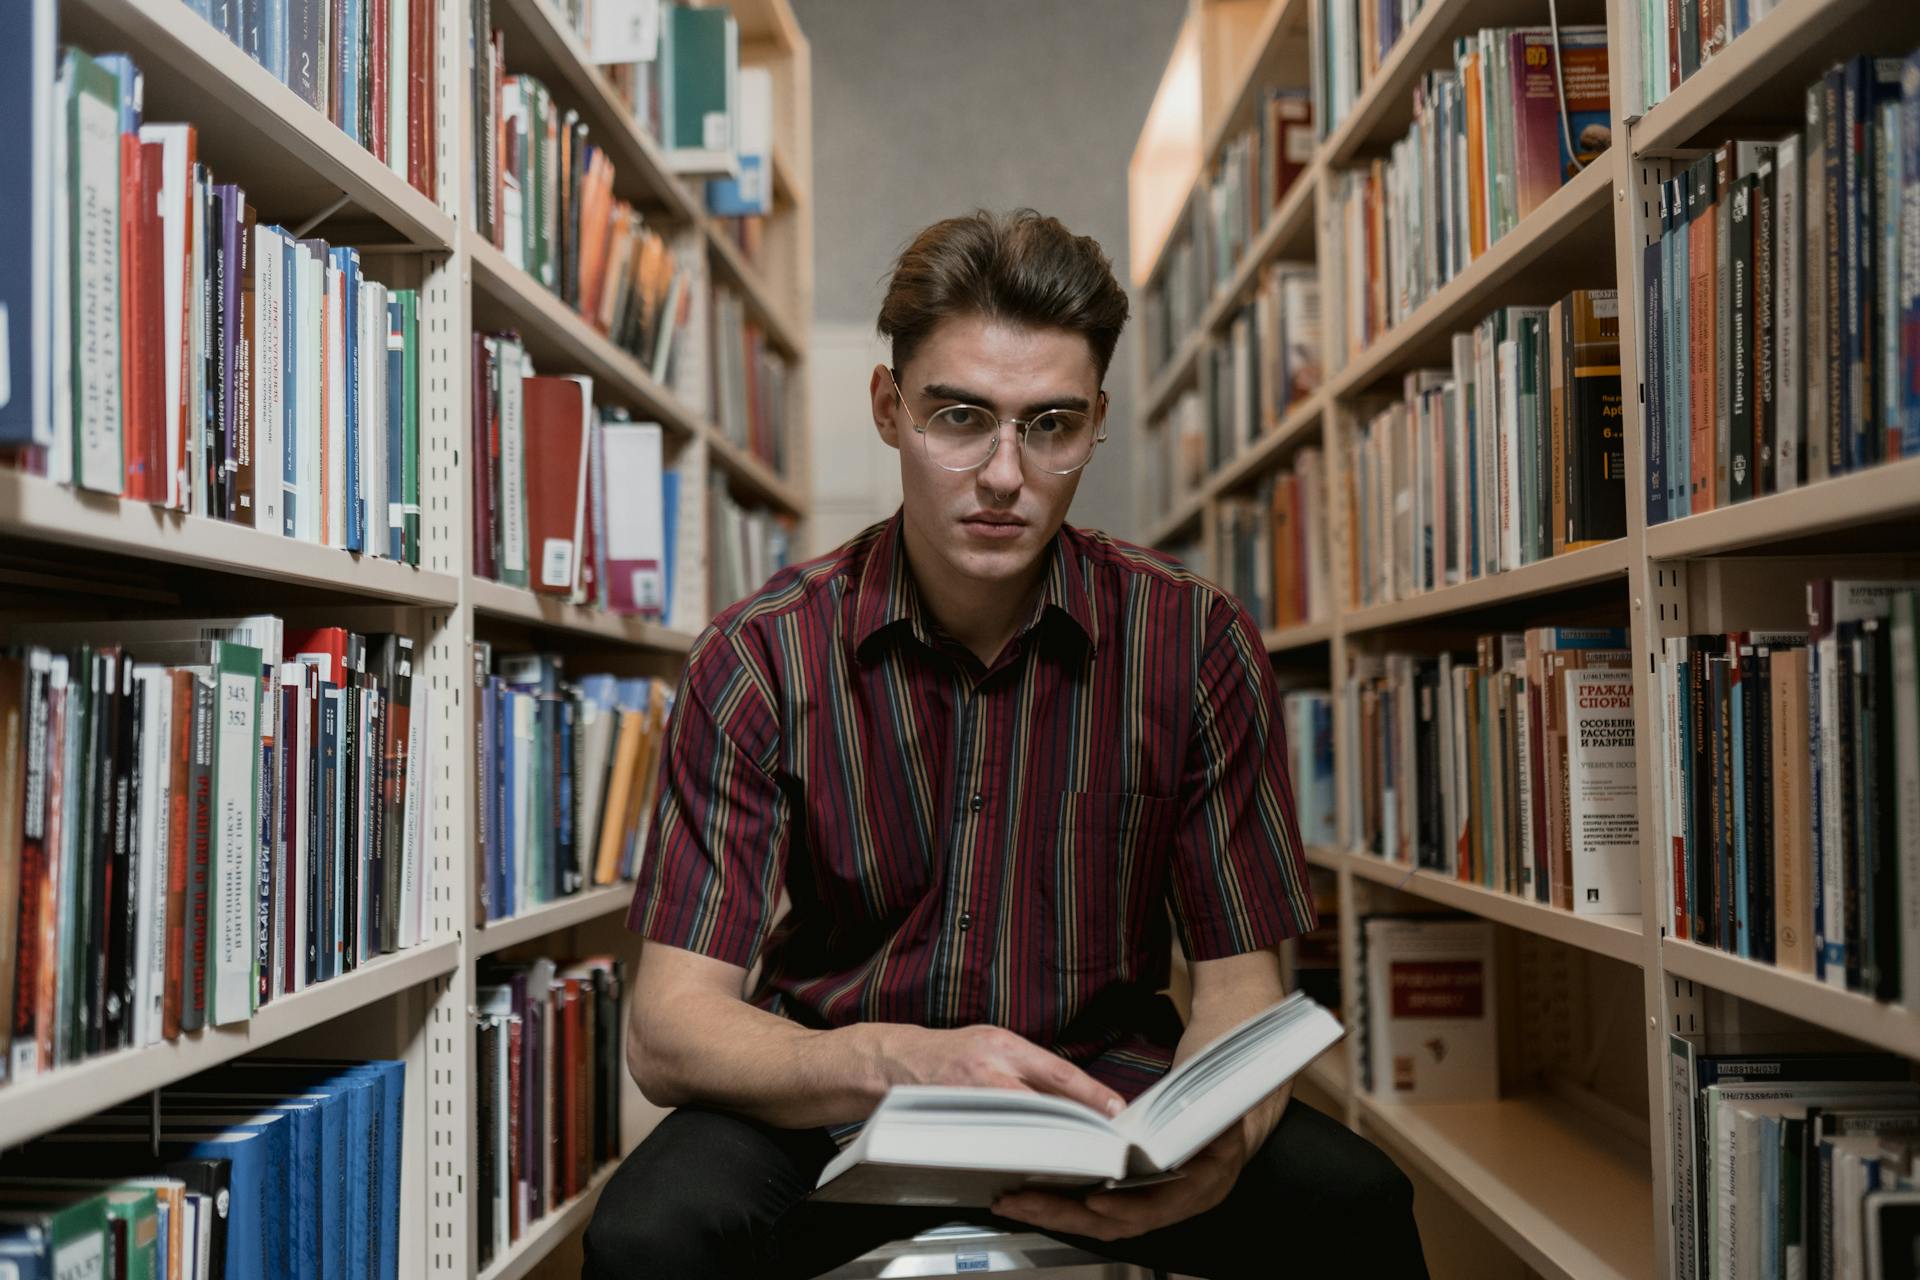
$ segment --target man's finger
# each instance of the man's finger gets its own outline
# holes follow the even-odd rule
[[[1068,1061],[1055,1055],[1036,1048],[1034,1057],[1020,1064],[1028,1080],[1038,1089],[1077,1101],[1107,1116],[1117,1115],[1125,1106],[1120,1096]]]
[[[1148,1225],[1096,1213],[1077,1200],[1042,1193],[1024,1192],[1003,1197],[992,1206],[992,1211],[1000,1216],[1040,1227],[1045,1230],[1072,1234],[1100,1240],[1109,1240],[1130,1237],[1148,1229]]]

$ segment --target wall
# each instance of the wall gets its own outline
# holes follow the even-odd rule
[[[1000,209],[1031,205],[1098,239],[1122,274],[1126,268],[1126,165],[1186,7],[1185,0],[792,0],[813,55],[816,281],[811,356],[815,520],[810,545],[818,552],[892,510],[899,500],[897,461],[873,431],[866,395],[868,374],[886,350],[872,332],[884,280],[894,257],[915,231],[937,219],[978,206]],[[1070,519],[1123,533],[1131,528],[1136,334],[1128,328],[1109,372],[1110,434],[1080,487]]]

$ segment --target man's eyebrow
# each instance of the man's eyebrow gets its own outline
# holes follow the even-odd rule
[[[922,386],[922,394],[928,398],[975,405],[998,410],[999,406],[987,395],[950,384],[933,383]],[[1083,396],[1067,395],[1026,405],[1023,410],[1023,416],[1030,416],[1048,410],[1056,409],[1088,412],[1091,403]]]

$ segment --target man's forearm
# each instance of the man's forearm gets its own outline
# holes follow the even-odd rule
[[[1190,1017],[1174,1053],[1176,1066],[1232,1028],[1286,996],[1277,955],[1268,951],[1234,958],[1231,978],[1221,978],[1219,968],[1204,976],[1198,968]],[[1249,1143],[1257,1148],[1276,1126],[1291,1091],[1290,1084],[1270,1095],[1247,1114]]]
[[[629,1060],[645,1095],[659,1106],[698,1105],[723,1109],[783,1128],[806,1128],[864,1120],[887,1088],[879,1058],[879,1042],[887,1029],[872,1023],[828,1031],[813,1030],[730,997],[693,991],[649,1008],[629,1026]]]

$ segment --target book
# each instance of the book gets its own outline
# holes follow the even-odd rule
[[[1367,1015],[1367,1061],[1372,1090],[1396,1101],[1459,1101],[1493,1097],[1498,1086],[1495,1062],[1496,998],[1491,926],[1488,922],[1438,918],[1371,917],[1362,922]]]
[[[810,1199],[822,1202],[986,1206],[1001,1194],[1024,1187],[1064,1188],[1135,1185],[1176,1173],[1185,1161],[1342,1037],[1338,1020],[1301,991],[1228,1030],[1187,1059],[1115,1116],[1104,1116],[1082,1104],[1045,1094],[975,1087],[896,1086],[890,1089],[856,1138],[823,1169]]]

